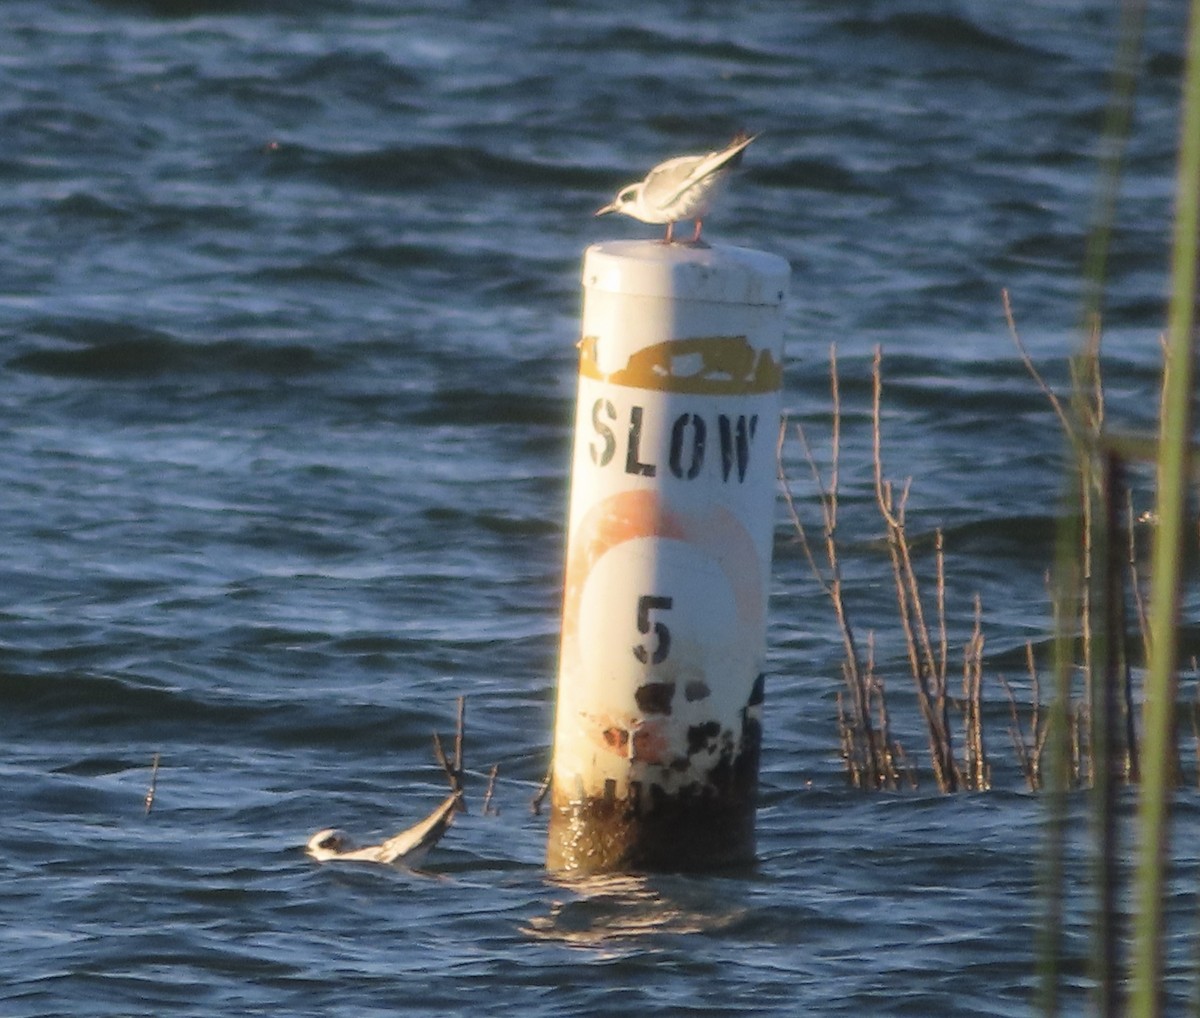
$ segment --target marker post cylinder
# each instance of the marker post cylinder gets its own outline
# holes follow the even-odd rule
[[[766,619],[776,488],[775,452],[782,380],[782,312],[790,271],[783,258],[744,248],[616,241],[588,248],[583,267],[584,297],[566,560],[547,863],[551,870],[580,873],[629,870],[697,870],[752,863],[762,715]]]

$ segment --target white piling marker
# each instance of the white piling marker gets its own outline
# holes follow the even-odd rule
[[[615,242],[589,247],[583,263],[584,301],[565,579],[547,866],[554,870],[584,872],[624,869],[701,869],[753,861],[766,618],[776,487],[775,453],[782,378],[782,309],[790,274],[786,260],[742,248]]]

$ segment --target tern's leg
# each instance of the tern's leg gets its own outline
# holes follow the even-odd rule
[[[702,220],[698,218],[695,221],[694,234],[692,240],[692,244],[698,243],[701,235]]]
[[[666,244],[672,243],[674,222],[667,222],[666,231],[664,242]]]

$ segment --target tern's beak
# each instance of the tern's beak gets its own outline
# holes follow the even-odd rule
[[[614,202],[599,208],[594,214],[594,216],[598,217],[606,214],[613,213],[618,211],[618,204]]]

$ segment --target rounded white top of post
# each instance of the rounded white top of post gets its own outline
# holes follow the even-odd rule
[[[583,281],[585,288],[629,295],[734,304],[777,306],[783,303],[788,291],[791,266],[782,257],[757,250],[726,245],[704,246],[665,244],[660,241],[613,241],[593,245],[586,249],[583,266]]]

